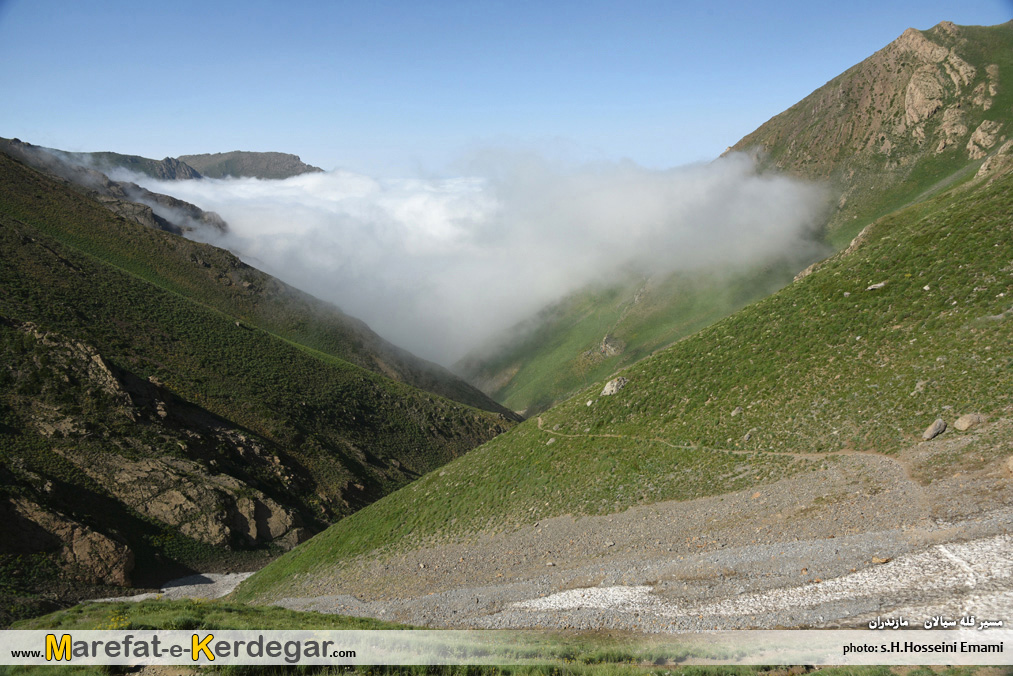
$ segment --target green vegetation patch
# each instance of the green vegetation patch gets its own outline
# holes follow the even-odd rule
[[[253,599],[286,592],[293,574],[343,565],[356,555],[509,528],[525,522],[565,514],[601,514],[662,500],[679,500],[737,490],[779,478],[829,453],[853,450],[891,453],[920,439],[921,432],[938,416],[951,421],[966,411],[1001,417],[1013,406],[1013,345],[1008,338],[1013,306],[1013,175],[988,184],[959,190],[880,220],[855,252],[833,258],[808,277],[620,373],[627,385],[611,396],[601,396],[601,381],[533,420],[335,526],[246,581],[239,589],[240,598]]]

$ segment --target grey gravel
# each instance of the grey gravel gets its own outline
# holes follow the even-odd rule
[[[939,461],[967,451],[975,433],[916,444],[897,456],[858,453],[829,457],[820,467],[762,487],[693,501],[656,503],[605,516],[547,518],[509,533],[482,533],[470,540],[405,551],[383,558],[366,558],[290,581],[289,592],[270,600],[287,608],[372,617],[434,627],[537,628],[654,632],[746,628],[859,627],[878,615],[906,613],[910,616],[966,613],[1013,622],[1013,480],[1004,455],[949,474]],[[994,431],[996,455],[1004,451],[1013,423],[1005,419]]]

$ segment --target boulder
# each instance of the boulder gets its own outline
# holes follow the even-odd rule
[[[930,440],[940,435],[946,430],[947,426],[946,422],[941,419],[937,419],[923,432],[922,436],[923,440]]]
[[[620,390],[629,382],[627,378],[623,377],[617,377],[606,384],[601,393],[601,396],[608,396],[616,394]]]
[[[960,416],[954,423],[955,428],[960,431],[965,431],[985,422],[986,418],[980,414],[974,413],[970,413]]]

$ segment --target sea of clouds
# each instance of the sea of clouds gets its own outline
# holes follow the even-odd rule
[[[819,250],[814,237],[826,204],[822,188],[783,176],[756,173],[752,157],[734,153],[712,162],[663,171],[646,169],[629,162],[579,164],[551,161],[537,154],[489,150],[472,156],[459,177],[380,179],[344,170],[306,174],[283,180],[242,178],[163,181],[134,177],[143,186],[220,213],[231,227],[224,237],[204,230],[204,240],[230,249],[247,262],[336,305],[364,321],[385,338],[422,356],[448,365],[549,304],[591,283],[605,282],[631,267],[646,274],[735,267],[786,259],[808,262]]]

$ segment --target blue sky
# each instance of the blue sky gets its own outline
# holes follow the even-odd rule
[[[942,20],[989,25],[1013,19],[1011,0],[967,2],[716,2],[487,1],[191,2],[0,0],[0,135],[69,150],[111,150],[154,157],[238,149],[287,151],[326,169],[340,167],[382,175],[452,172],[456,159],[485,146],[522,147],[584,159],[629,160],[653,169],[710,159],[775,114],[897,37],[907,26],[926,29]]]

